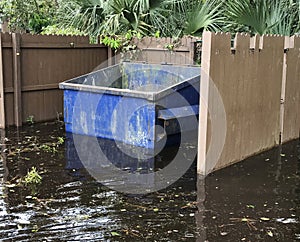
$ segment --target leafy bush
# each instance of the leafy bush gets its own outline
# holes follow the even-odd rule
[[[51,24],[56,21],[55,16],[56,18],[57,5],[55,0],[7,0],[0,2],[0,18],[3,20],[8,20],[11,31],[15,31],[19,30],[20,31],[35,33],[40,33],[43,28]]]
[[[201,35],[204,30],[235,32],[247,32],[263,34],[275,34],[292,35],[300,32],[300,0],[182,0],[86,0],[6,0],[0,2],[0,19],[9,21],[11,30],[22,30],[33,33],[82,35],[86,34],[91,36],[95,39],[99,36],[108,36],[125,35],[129,31],[133,31],[142,35],[154,35],[159,32],[161,37],[179,37],[184,34],[191,35]]]
[[[80,36],[85,35],[85,33],[71,26],[66,28],[61,28],[57,26],[59,25],[49,25],[51,26],[44,27],[42,30],[41,34],[48,35],[54,34],[55,35],[69,35]]]

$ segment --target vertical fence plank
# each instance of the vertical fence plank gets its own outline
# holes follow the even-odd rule
[[[107,59],[108,64],[107,62],[108,66],[111,66],[115,64],[114,62],[113,64],[113,56],[112,49],[109,47],[107,47],[108,55],[108,61]]]
[[[189,37],[188,39],[187,37],[187,41],[188,51],[189,51],[187,55],[188,57],[188,59],[185,64],[190,64],[194,65],[195,64],[194,61],[194,52],[195,44],[194,46],[195,40],[193,40],[193,39]]]
[[[13,80],[14,86],[14,121],[16,126],[18,127],[22,125],[22,121],[21,92],[21,61],[20,57],[21,53],[20,44],[20,34],[18,33],[14,33],[12,34],[13,54],[13,76],[14,82]]]
[[[300,112],[299,114],[300,106],[300,87],[299,83],[300,77],[300,37],[294,36],[290,38],[288,45],[289,47],[286,56],[287,65],[286,78],[286,83],[285,92],[283,126],[284,124],[283,131],[283,137],[282,141],[287,142],[291,140],[296,139],[300,137]]]
[[[203,32],[203,40],[202,57],[201,64],[202,62],[201,77],[200,87],[199,114],[199,121],[198,140],[198,144],[197,167],[197,173],[202,175],[206,175],[206,152],[208,133],[207,135],[208,125],[208,110],[209,88],[209,83],[211,64],[211,51],[212,32]]]
[[[284,107],[286,91],[287,72],[287,51],[289,47],[289,42],[290,38],[289,37],[285,37],[284,52],[283,65],[282,84],[281,97],[280,116],[280,143],[282,143],[284,128]]]
[[[0,32],[0,128],[5,128],[5,116],[4,99],[4,89],[3,72],[3,66],[2,49],[2,35]]]

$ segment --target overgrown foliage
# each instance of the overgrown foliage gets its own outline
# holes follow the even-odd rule
[[[101,0],[73,0],[69,1],[61,1],[59,11],[59,20],[61,27],[68,27],[72,26],[79,30],[91,35],[123,35],[130,31],[134,31],[144,35],[154,35],[159,31],[161,36],[165,37],[168,36],[178,37],[184,34],[194,34],[204,29],[219,30],[218,23],[224,18],[218,13],[221,13],[220,8],[223,2],[218,2],[218,0],[206,1],[192,0],[190,1],[184,0],[113,0],[109,1]],[[196,18],[193,17],[196,13]]]
[[[0,18],[4,21],[9,21],[10,28],[12,31],[16,31],[36,33],[40,33],[44,27],[52,24],[56,21],[57,11],[58,6],[56,0],[4,0],[0,0]]]
[[[231,0],[226,3],[227,15],[227,20],[229,24],[229,30],[248,31],[253,33],[266,34],[273,34],[290,35],[299,32],[299,5],[300,1],[284,0],[246,0],[242,1],[236,0]]]
[[[50,25],[48,26],[43,28],[41,34],[45,34],[52,35],[50,34],[63,35],[69,35],[80,36],[84,35],[84,32],[80,31],[72,26],[63,28],[64,27],[60,27],[57,25]]]
[[[92,36],[106,35],[110,36],[123,35],[131,31],[137,32],[141,35],[148,35],[155,36],[158,32],[161,37],[179,37],[183,35],[200,35],[205,30],[235,32],[239,31],[263,34],[275,34],[292,35],[300,32],[300,0],[206,0],[84,0],[30,0],[26,1],[16,0],[1,1],[0,12],[2,19],[9,19],[12,29],[24,29],[34,33],[44,31],[50,33],[73,33],[88,34]]]

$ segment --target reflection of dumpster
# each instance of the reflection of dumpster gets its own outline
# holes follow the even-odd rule
[[[153,149],[157,143],[165,141],[176,142],[181,132],[186,132],[198,129],[194,121],[198,114],[199,94],[200,68],[196,67],[188,67],[165,65],[157,65],[130,63],[124,63],[110,67],[61,83],[59,88],[64,89],[64,114],[66,127],[66,131],[74,133],[99,137],[121,142],[136,146]],[[181,123],[185,124],[183,128]]]
[[[67,160],[66,169],[80,169],[84,167],[87,169],[97,169],[101,163],[101,159],[107,158],[111,164],[124,171],[132,172],[136,172],[147,173],[154,171],[154,165],[155,157],[151,155],[147,157],[144,155],[142,155],[144,150],[140,151],[143,148],[130,145],[125,145],[120,148],[114,141],[109,139],[97,138],[97,144],[103,153],[102,152],[102,157],[97,154],[97,157],[95,157],[95,162],[89,163],[85,160],[82,162],[78,154],[78,146],[76,147],[76,141],[75,139],[79,140],[80,144],[85,152],[89,152],[92,150],[92,146],[95,144],[93,138],[90,136],[82,135],[78,135],[67,132],[66,135],[66,156]],[[100,161],[96,162],[97,159],[100,159]]]
[[[87,173],[81,169],[83,168],[100,183],[114,189],[134,193],[144,193],[146,189],[152,189],[164,183],[171,184],[181,177],[181,171],[184,170],[184,174],[194,160],[196,155],[196,144],[192,145],[183,146],[182,150],[178,151],[179,146],[166,147],[156,155],[150,153],[154,149],[147,149],[137,146],[130,145],[123,143],[121,146],[113,140],[84,135],[80,135],[66,132],[66,170],[72,170],[72,176],[77,176],[81,177]],[[171,172],[161,171],[172,163]],[[175,155],[179,163],[174,164]]]

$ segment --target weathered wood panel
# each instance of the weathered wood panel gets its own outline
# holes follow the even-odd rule
[[[217,88],[224,104],[227,122],[224,128],[227,132],[223,149],[219,159],[211,162],[216,162],[216,164],[205,164],[206,151],[203,147],[199,148],[198,173],[206,173],[213,169],[218,169],[224,167],[279,144],[280,138],[280,105],[283,63],[284,37],[270,36],[255,36],[252,40],[249,35],[237,34],[235,39],[234,48],[231,48],[231,35],[220,33],[217,34],[205,32],[203,39],[203,49],[209,47],[209,50],[203,50],[202,60],[203,64],[202,72],[207,74]],[[200,84],[208,88],[201,90],[201,98],[205,97],[208,104],[208,109],[203,111],[205,112],[211,109],[210,118],[217,117],[216,113],[220,112],[221,105],[216,102],[217,97],[212,91],[212,86],[209,82]],[[207,130],[206,126],[200,122],[199,140],[206,141],[208,132],[202,131],[203,127]],[[218,136],[211,138],[211,143],[216,142],[220,142]],[[209,64],[205,65],[204,63],[207,58]],[[207,119],[200,121],[207,122]],[[206,146],[211,145],[206,142]],[[210,44],[206,44],[207,40]],[[216,127],[212,126],[212,130]]]
[[[13,89],[13,57],[12,40],[11,35],[7,33],[3,34],[2,32],[1,36],[2,40],[2,57],[3,73],[4,95],[5,125],[10,125],[14,123],[14,114],[13,109],[14,111]]]
[[[4,87],[3,70],[3,66],[2,49],[2,37],[0,34],[0,128],[5,128],[5,114],[4,97]]]
[[[22,83],[21,78],[22,80],[21,71],[21,39],[20,34],[16,33],[12,34],[13,55],[13,78],[14,98],[14,113],[15,125],[19,127],[20,126],[22,125],[22,100],[21,102],[22,97],[21,92],[22,94]]]
[[[160,64],[164,63],[168,64],[185,65],[193,65],[194,63],[193,56],[194,58],[194,45],[195,39],[190,37],[184,37],[180,39],[166,38],[145,37],[141,39],[134,38],[132,42],[133,45],[136,45],[137,50],[128,53],[124,55],[124,60],[130,60],[140,62],[144,62],[154,64]],[[120,59],[118,57],[118,62]]]
[[[288,49],[286,55],[287,67],[286,80],[285,95],[284,106],[283,129],[283,143],[294,139],[299,138],[300,130],[300,37],[294,36],[290,38]]]
[[[57,114],[62,113],[63,109],[63,99],[62,92],[58,88],[59,82],[93,71],[100,64],[107,66],[108,48],[102,45],[89,44],[89,38],[80,36],[49,36],[24,34],[20,35],[2,34],[2,45],[3,75],[5,102],[5,117],[6,125],[19,125],[23,122],[30,116],[34,116],[34,121],[44,121],[57,118]],[[17,115],[20,111],[20,121],[17,120]],[[14,39],[13,36],[19,36],[20,39]],[[15,46],[19,41],[19,47]]]

